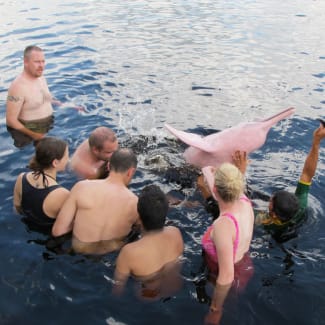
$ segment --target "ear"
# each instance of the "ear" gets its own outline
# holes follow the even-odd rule
[[[100,150],[98,148],[94,147],[90,147],[90,151],[94,154],[97,155]]]
[[[219,196],[217,187],[214,185],[212,189],[212,194],[215,200],[218,201]]]
[[[56,168],[60,162],[58,159],[54,159],[52,162],[52,167]]]
[[[130,178],[132,178],[136,170],[136,168],[132,167],[130,168],[129,168],[127,172],[127,176]]]

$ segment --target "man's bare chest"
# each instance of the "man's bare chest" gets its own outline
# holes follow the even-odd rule
[[[24,96],[24,107],[26,110],[30,110],[39,109],[41,106],[50,104],[51,102],[51,95],[47,87],[46,88],[43,84],[39,83],[40,84],[35,84],[30,87],[29,89],[25,89]]]

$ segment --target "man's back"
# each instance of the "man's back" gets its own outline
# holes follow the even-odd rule
[[[137,221],[138,217],[136,210],[137,198],[126,186],[114,182],[108,178],[104,180],[87,180],[79,182],[76,186],[74,192],[77,209],[74,223],[73,236],[82,242],[95,242],[105,240],[119,239],[125,237],[130,231],[133,224]]]
[[[73,234],[72,245],[75,251],[82,253],[97,254],[103,254],[118,249],[123,245],[128,234],[131,232],[133,224],[137,223],[138,219],[137,207],[138,197],[127,188],[136,170],[137,163],[137,159],[132,150],[126,149],[119,149],[112,154],[111,164],[112,168],[109,177],[103,180],[88,180],[80,181],[74,185],[70,192],[70,194],[63,206],[52,229],[53,236],[60,236],[72,230]]]

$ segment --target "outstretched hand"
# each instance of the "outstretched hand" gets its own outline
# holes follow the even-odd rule
[[[247,153],[244,151],[242,151],[236,150],[232,157],[233,163],[241,172],[244,175],[246,172],[247,166],[250,162],[247,158]]]
[[[325,127],[322,121],[321,122],[320,127],[316,129],[313,134],[315,140],[321,141],[324,137],[325,139]]]

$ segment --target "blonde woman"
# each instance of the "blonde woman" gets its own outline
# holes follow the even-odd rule
[[[212,189],[212,194],[218,202],[220,211],[219,216],[207,230],[202,239],[202,244],[208,266],[210,270],[216,274],[216,284],[212,300],[211,301],[210,311],[205,320],[207,324],[218,324],[221,318],[223,304],[229,290],[235,279],[236,267],[241,262],[247,257],[253,233],[254,219],[254,212],[250,201],[244,194],[244,180],[243,175],[237,167],[229,163],[221,164],[220,169],[214,170],[210,168],[210,173],[214,173],[214,183]]]

